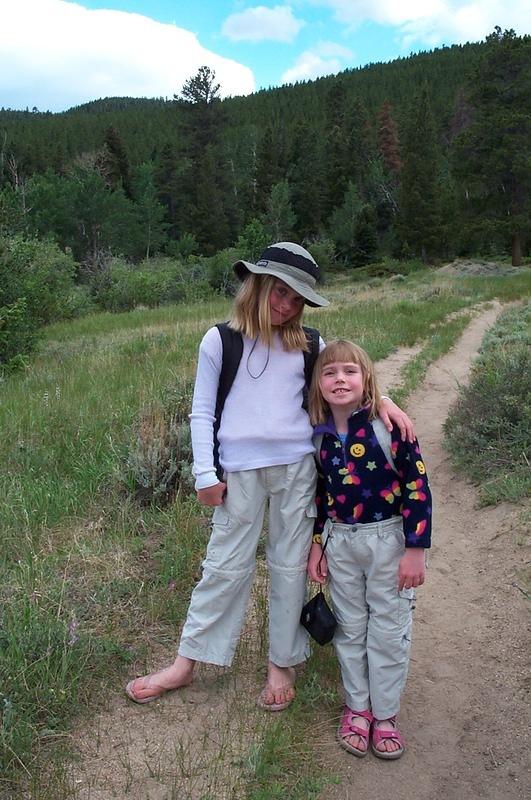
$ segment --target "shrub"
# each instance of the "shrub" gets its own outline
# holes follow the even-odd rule
[[[240,257],[248,261],[254,262],[259,259],[261,254],[270,243],[269,236],[262,221],[254,217],[245,227],[239,236],[236,245],[236,250],[240,253]]]
[[[11,305],[0,307],[0,369],[11,371],[23,365],[25,355],[30,353],[34,348],[37,337],[37,325],[35,319],[29,315],[25,298],[21,298]]]
[[[170,240],[166,246],[165,250],[168,255],[179,260],[184,261],[188,260],[192,256],[198,255],[199,247],[196,238],[193,234],[184,232],[178,240]]]
[[[76,267],[71,255],[62,252],[54,242],[14,236],[0,240],[0,306],[8,306],[25,297],[27,314],[34,320],[37,326],[64,318],[64,303],[73,286],[73,279]]]
[[[115,312],[131,310],[138,306],[153,307],[167,303],[189,301],[206,298],[211,291],[206,276],[206,269],[200,265],[184,265],[176,261],[162,259],[152,259],[134,266],[118,259],[112,259],[105,271],[94,278],[92,288],[96,303],[105,310]]]
[[[476,483],[480,484],[480,497],[487,503],[505,500],[518,501],[530,491],[529,451],[531,422],[531,357],[529,329],[531,305],[504,313],[484,341],[481,353],[473,368],[470,384],[463,391],[444,425],[447,446],[456,466],[463,471]]]
[[[337,267],[336,255],[334,242],[330,239],[324,236],[313,239],[305,245],[319,266],[321,273],[321,280],[325,277],[327,273]]]
[[[214,289],[226,295],[234,295],[238,286],[238,280],[233,271],[233,264],[242,257],[238,251],[234,248],[227,248],[206,259],[205,262],[209,284]]]
[[[76,319],[97,310],[96,306],[90,292],[90,288],[86,285],[82,284],[73,286],[68,294],[65,298],[63,311],[65,319]]]
[[[160,405],[153,405],[141,410],[132,428],[132,435],[121,478],[123,482],[135,499],[143,505],[165,506],[172,500],[178,491],[187,494],[194,491],[194,481],[191,470],[192,460],[191,438],[188,417],[190,411],[193,386],[192,381],[184,381],[167,390]]]

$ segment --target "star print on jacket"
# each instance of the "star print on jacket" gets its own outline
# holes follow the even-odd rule
[[[332,417],[326,424],[315,427],[315,434],[322,434],[317,489],[317,516],[315,532],[322,533],[326,519],[347,524],[371,523],[402,515],[406,547],[431,547],[431,495],[425,467],[418,443],[402,442],[398,428],[394,425],[391,435],[391,454],[398,474],[391,468],[374,432],[366,408],[353,413],[349,420],[349,428],[344,446],[337,434]]]

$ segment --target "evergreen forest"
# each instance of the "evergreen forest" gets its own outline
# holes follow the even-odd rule
[[[215,73],[205,66],[177,89],[173,99],[106,98],[60,113],[0,110],[0,363],[16,365],[17,354],[30,350],[37,326],[98,307],[114,311],[199,297],[212,289],[230,291],[230,263],[237,257],[256,258],[268,242],[290,239],[306,245],[325,269],[347,270],[388,259],[417,259],[430,263],[461,256],[509,257],[516,266],[529,255],[531,204],[531,38],[498,28],[482,43],[448,47],[315,80],[221,100]]]

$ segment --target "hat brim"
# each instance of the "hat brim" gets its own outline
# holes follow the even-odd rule
[[[329,305],[329,301],[317,293],[309,286],[305,283],[287,272],[289,268],[282,264],[278,264],[270,261],[267,266],[262,266],[241,260],[232,265],[238,278],[242,281],[246,278],[249,272],[257,274],[263,274],[272,275],[278,278],[288,285],[291,289],[301,295],[304,299],[306,304],[312,307],[320,307]]]

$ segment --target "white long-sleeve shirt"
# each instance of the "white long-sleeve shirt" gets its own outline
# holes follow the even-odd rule
[[[275,334],[270,350],[259,338],[255,343],[243,335],[243,353],[234,382],[226,399],[218,432],[220,464],[226,472],[238,471],[299,462],[306,455],[313,452],[312,429],[308,415],[302,407],[303,391],[305,384],[303,351],[284,351],[279,335]],[[208,330],[200,344],[197,372],[190,418],[196,489],[206,488],[218,483],[213,460],[213,431],[217,391],[222,361],[222,342],[218,329],[214,327]]]

